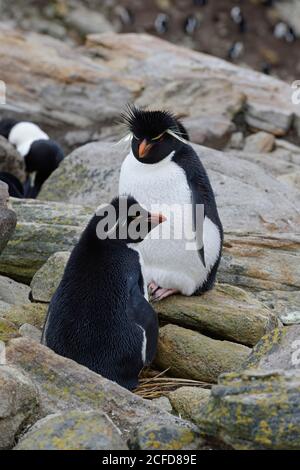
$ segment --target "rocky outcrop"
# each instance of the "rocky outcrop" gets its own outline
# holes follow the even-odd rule
[[[108,21],[104,14],[108,9],[106,5],[92,0],[88,0],[84,2],[75,0],[68,0],[61,2],[47,2],[43,0],[30,0],[26,5],[26,9],[21,5],[15,4],[14,8],[9,0],[2,0],[0,7],[0,11],[1,19],[8,20],[16,26],[27,31],[35,31],[39,33],[46,34],[73,43],[81,42],[87,34],[108,32],[117,29],[117,22],[115,25]]]
[[[300,200],[300,194],[296,191],[279,182],[265,172],[254,163],[220,152],[200,146],[195,144],[194,148],[207,169],[215,191],[223,224],[228,233],[235,232],[242,233],[248,231],[251,227],[251,233],[261,233],[278,231],[287,232],[292,232],[299,220],[300,216],[295,204]],[[116,146],[110,143],[98,142],[81,147],[66,158],[45,184],[40,195],[41,199],[60,201],[91,206],[95,208],[104,201],[108,201],[118,192],[118,179],[121,164],[126,155],[126,151],[120,146]],[[69,182],[65,179],[65,174],[69,174]]]
[[[255,297],[243,290],[235,287],[224,284],[217,284],[214,290],[201,296],[190,297],[176,296],[171,297],[163,302],[156,303],[154,306],[159,314],[160,318],[165,321],[179,324],[207,334],[251,346],[255,345],[264,334],[277,326],[278,322],[276,315],[255,299]]]
[[[29,296],[30,290],[29,286],[25,285],[26,284],[19,283],[9,278],[0,275],[0,296],[1,302],[5,302],[8,306],[11,305],[20,305],[25,303],[29,303]]]
[[[1,365],[0,368],[0,449],[7,449],[12,447],[18,434],[23,430],[25,426],[31,423],[36,417],[38,413],[39,399],[37,391],[31,381],[19,370],[11,366]]]
[[[227,341],[215,340],[197,332],[174,325],[168,324],[160,329],[157,353],[155,363],[163,370],[167,369],[170,374],[176,377],[183,377],[208,382],[216,382],[218,377],[222,372],[236,370],[241,366],[251,351],[248,347]]]
[[[48,306],[47,304],[41,303],[27,303],[25,304],[12,306],[4,312],[2,313],[2,317],[16,326],[20,328],[23,324],[27,323],[41,330],[43,326]]]
[[[211,397],[207,405],[203,407],[195,420],[206,436],[216,438],[237,449],[298,449],[300,444],[300,405],[299,401],[300,381],[300,325],[295,325],[281,329],[275,329],[260,340],[242,366],[243,372],[224,375],[219,378],[218,385],[212,388]]]
[[[284,371],[287,370],[291,371],[296,370],[300,370],[300,325],[294,325],[283,328],[275,329],[266,335],[262,337],[255,347],[250,355],[245,362],[244,367],[265,370],[280,370]]]
[[[211,398],[208,404],[198,417],[197,423],[202,433],[211,438],[218,439],[236,449],[274,449],[295,450],[300,448],[300,408],[299,404],[300,390],[300,373],[252,370],[240,373],[221,376],[217,385],[213,387]]]
[[[200,439],[199,433],[197,431],[182,427],[178,428],[161,423],[154,424],[152,420],[147,420],[137,427],[129,441],[129,448],[133,450],[174,450],[178,449],[195,450],[199,448],[203,443]]]
[[[55,292],[60,282],[64,272],[65,267],[69,258],[70,254],[69,252],[57,252],[51,256],[47,261],[35,274],[30,284],[32,297],[34,301],[41,302],[50,302],[52,296]]]
[[[64,42],[40,35],[17,33],[5,26],[0,27],[0,65],[3,80],[10,84],[7,101],[18,102],[18,109],[8,109],[12,114],[36,120],[67,147],[78,145],[105,135],[116,135],[112,124],[126,103],[134,101],[139,105],[171,109],[183,117],[205,123],[210,122],[209,126],[202,125],[204,132],[199,134],[198,143],[214,145],[211,129],[220,129],[220,118],[223,130],[216,135],[217,145],[223,135],[228,139],[237,120],[243,124],[279,135],[288,134],[300,112],[291,102],[291,91],[289,85],[272,78],[247,69],[240,68],[213,57],[173,45],[151,36],[130,34],[125,36],[112,33],[88,36],[87,44],[82,48],[72,48]],[[28,68],[32,71],[30,80],[19,83]]]
[[[11,237],[15,229],[16,223],[16,215],[14,211],[8,208],[7,204],[9,196],[8,192],[8,188],[6,184],[0,181],[0,255],[3,250]]]
[[[25,435],[14,449],[17,450],[126,450],[127,447],[120,437],[118,428],[114,426],[111,420],[105,415],[95,411],[78,411],[74,410],[49,415],[36,423]]]
[[[171,431],[165,435],[164,444],[167,445],[168,435],[174,449],[193,449],[198,446],[200,442],[196,428],[187,422],[177,418],[157,408],[149,402],[140,398],[113,382],[106,379],[73,361],[57,355],[49,349],[28,338],[19,338],[12,341],[7,349],[7,361],[26,372],[39,391],[42,416],[59,412],[66,412],[71,410],[104,412],[121,431],[124,442],[139,428],[147,424],[148,432],[152,427],[155,431],[158,427],[165,427]],[[173,437],[178,435],[178,440]],[[155,449],[156,439],[153,444]]]
[[[52,254],[58,251],[63,251],[70,250],[74,245],[78,239],[84,227],[94,212],[90,209],[77,205],[70,205],[63,203],[50,203],[33,200],[20,200],[11,198],[11,202],[18,218],[18,224],[13,237],[0,258],[0,272],[19,280],[27,282],[31,280],[33,276],[36,272]]]
[[[18,337],[19,335],[17,326],[12,322],[0,316],[0,341],[4,342],[5,343],[9,342],[10,339]],[[1,365],[1,360],[0,363]]]
[[[185,387],[181,387],[174,391],[170,392],[168,396],[172,406],[176,413],[180,415],[183,419],[188,419],[195,422],[197,418],[196,417],[201,411],[202,407],[203,407],[208,403],[210,396],[210,390],[198,387],[186,386]]]
[[[118,192],[118,186],[120,169],[121,163],[125,155],[123,149],[108,142],[95,142],[80,147],[74,151],[63,161],[58,169],[54,172],[43,186],[42,190],[39,195],[39,199],[50,201],[65,201],[74,204],[81,204],[91,206],[95,208],[102,203],[109,202]],[[65,176],[66,174],[70,176],[66,180]]]

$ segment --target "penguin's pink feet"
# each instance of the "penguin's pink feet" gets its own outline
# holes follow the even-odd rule
[[[151,296],[159,287],[153,280],[152,282],[150,282],[148,286],[150,293]]]
[[[179,290],[175,289],[170,289],[158,287],[152,294],[151,299],[153,301],[159,301],[161,300],[177,293],[179,293]]]

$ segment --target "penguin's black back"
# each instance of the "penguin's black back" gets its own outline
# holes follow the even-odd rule
[[[14,119],[10,119],[8,118],[0,121],[0,135],[1,135],[7,139],[8,139],[10,132],[14,126],[18,123],[18,121]]]
[[[30,173],[33,172],[37,172],[41,174],[50,176],[50,175],[58,166],[64,157],[63,151],[59,145],[54,141],[50,139],[48,140],[42,140],[44,139],[34,141],[31,146],[28,153],[25,157],[26,171]]]
[[[138,254],[129,248],[125,244],[114,241],[99,241],[95,235],[97,217],[94,217],[84,232],[79,242],[73,250],[66,268],[61,282],[51,301],[43,335],[43,342],[57,353],[63,356],[68,357],[129,389],[136,387],[138,375],[143,366],[142,355],[143,331],[132,319],[132,292],[135,292],[146,314],[148,309],[153,310],[143,296],[142,287],[142,277]]]
[[[193,181],[198,188],[198,204],[205,204],[205,215],[209,217],[212,222],[218,227],[221,235],[223,238],[223,230],[216,204],[214,193],[206,171],[201,161],[193,148],[189,145],[185,143],[180,150],[176,152],[172,159],[172,160],[184,170],[189,186]]]
[[[221,245],[219,255],[205,282],[194,294],[201,294],[209,290],[211,290],[214,285],[219,264],[221,259],[223,240],[224,237],[222,224],[219,216],[214,194],[209,178],[203,165],[200,159],[192,147],[188,144],[184,144],[179,151],[174,154],[172,160],[183,169],[192,194],[192,199],[198,204],[204,204],[205,216],[209,218],[217,227],[220,233]]]

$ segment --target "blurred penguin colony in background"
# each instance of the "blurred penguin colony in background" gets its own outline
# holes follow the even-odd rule
[[[63,151],[57,142],[53,140],[37,125],[31,122],[23,121],[19,121],[12,119],[3,119],[0,123],[0,135],[7,139],[24,159],[26,175],[26,182],[21,182],[16,175],[4,171],[0,172],[0,180],[4,181],[8,186],[10,196],[21,198],[36,198],[40,191],[43,184],[58,166],[64,157]]]
[[[176,43],[231,61],[247,65],[266,74],[272,73],[277,74],[283,78],[293,77],[295,70],[296,43],[300,32],[294,28],[294,23],[286,14],[287,9],[283,11],[281,7],[283,0],[159,0],[152,1],[142,0],[118,0],[110,19],[119,22],[121,32],[145,32],[159,36]],[[295,52],[288,57],[287,51]]]

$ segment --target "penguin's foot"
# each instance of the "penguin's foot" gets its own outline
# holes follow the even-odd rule
[[[159,287],[154,281],[153,281],[149,283],[148,288],[151,296]]]
[[[152,292],[151,300],[154,301],[159,301],[161,300],[177,293],[179,293],[179,290],[177,289],[170,289],[158,287],[157,288],[154,292]]]

